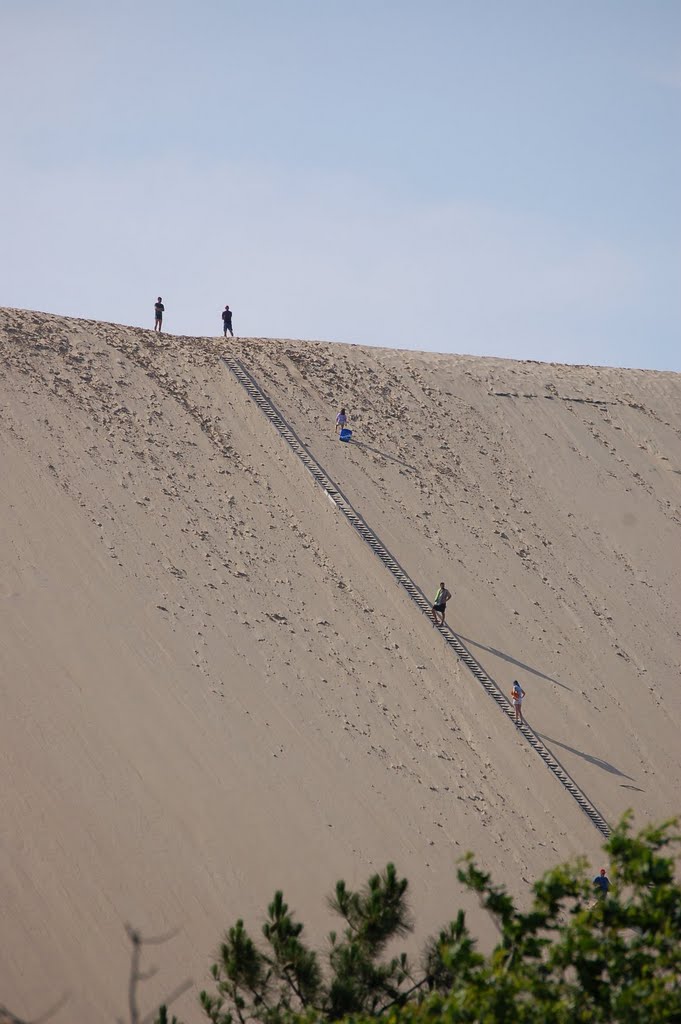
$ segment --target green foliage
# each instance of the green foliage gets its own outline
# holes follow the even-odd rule
[[[344,927],[340,935],[334,932],[329,938],[326,982],[316,953],[302,941],[303,924],[295,921],[280,891],[275,894],[262,929],[267,948],[261,950],[249,936],[241,919],[226,935],[211,973],[215,984],[215,993],[202,992],[200,998],[204,1012],[212,1024],[230,1024],[256,1021],[262,1024],[282,1024],[302,1016],[335,1020],[349,1013],[374,1015],[402,998],[404,984],[411,978],[405,953],[383,961],[382,956],[387,943],[411,930],[406,900],[407,881],[398,877],[393,865],[389,864],[383,874],[374,875],[363,890],[354,892],[340,881],[328,905],[343,919]]]
[[[385,959],[387,944],[409,932],[412,926],[406,902],[407,881],[398,877],[393,864],[356,893],[339,881],[328,905],[343,919],[343,930],[331,934],[323,971],[318,955],[302,942],[303,925],[295,921],[280,892],[276,893],[263,928],[266,949],[257,948],[240,921],[227,933],[212,971],[216,994],[201,993],[201,1005],[211,1024],[310,1024],[347,1018],[358,1024],[381,1016],[389,1024],[504,1024],[508,1021],[533,1024],[681,1024],[681,893],[670,848],[681,839],[674,820],[633,835],[627,815],[604,846],[614,884],[605,898],[597,898],[583,861],[553,868],[534,884],[530,909],[521,911],[503,886],[495,885],[469,855],[458,871],[459,880],[474,892],[499,929],[499,942],[487,957],[478,952],[462,912],[426,944],[420,971],[413,972],[405,953]]]
[[[177,1017],[173,1015],[171,1019],[168,1015],[167,1007],[163,1004],[159,1009],[159,1011],[154,1021],[154,1024],[180,1024]]]
[[[489,957],[481,958],[469,947],[457,960],[451,959],[458,946],[441,936],[442,963],[450,968],[448,993],[441,992],[388,1014],[389,1024],[425,1024],[435,1020],[448,1024],[471,1024],[513,1021],[522,1024],[669,1024],[681,1022],[681,889],[674,878],[675,859],[662,853],[680,840],[672,821],[631,834],[629,817],[624,818],[605,846],[615,884],[606,898],[597,898],[589,881],[584,879],[584,862],[561,866],[546,873],[533,887],[533,902],[528,912],[520,912],[512,899],[469,859],[459,873],[459,879],[476,893],[499,927],[501,939]],[[467,932],[459,928],[459,951]]]
[[[332,977],[324,1004],[324,1016],[333,1021],[351,1013],[367,1012],[374,1015],[387,1005],[400,1000],[403,983],[411,978],[406,953],[383,962],[378,959],[391,939],[407,934],[411,929],[405,898],[407,880],[398,878],[393,864],[388,864],[384,874],[373,876],[363,891],[355,892],[349,891],[342,880],[337,883],[335,894],[329,901],[329,906],[347,922],[341,938],[331,932],[329,959]]]

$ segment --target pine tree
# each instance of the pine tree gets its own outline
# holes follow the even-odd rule
[[[374,1015],[403,998],[405,984],[411,977],[406,953],[384,961],[382,955],[389,941],[409,933],[411,926],[406,900],[407,880],[398,877],[394,865],[388,864],[384,873],[372,876],[361,891],[351,891],[343,881],[339,881],[328,905],[343,919],[345,926],[340,934],[332,932],[329,939],[327,981],[323,975],[317,954],[306,946],[301,937],[304,925],[295,921],[280,891],[275,894],[262,929],[267,948],[261,950],[249,936],[241,919],[226,934],[212,971],[217,994],[201,993],[201,1005],[212,1024],[255,1021],[265,1024],[281,1024],[302,1013],[328,1020],[336,1020],[349,1013]]]
[[[279,891],[269,906],[263,930],[266,948],[261,950],[249,937],[241,920],[227,933],[212,971],[216,994],[201,993],[201,1004],[211,1024],[323,1024],[343,1018],[368,1024],[380,1016],[390,1024],[507,1024],[681,1024],[681,893],[670,848],[681,840],[676,820],[632,834],[630,816],[624,817],[604,847],[614,884],[605,898],[597,898],[583,860],[547,871],[534,885],[530,909],[521,911],[513,898],[468,856],[458,871],[459,880],[476,894],[499,928],[500,940],[488,957],[478,952],[462,912],[427,943],[420,968],[414,972],[404,953],[385,959],[387,945],[413,929],[406,900],[407,880],[399,878],[392,863],[356,893],[339,881],[328,904],[343,919],[342,931],[331,933],[325,962],[302,941],[303,924],[295,921]],[[167,1016],[158,1016],[156,1024],[167,1024]]]

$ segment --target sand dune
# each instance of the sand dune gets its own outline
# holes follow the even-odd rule
[[[2,628],[0,632],[4,950],[0,971],[0,1002],[31,1018],[67,992],[55,1021],[110,1021],[124,1015],[129,954],[124,922],[151,934],[178,928],[177,936],[150,955],[160,971],[141,992],[145,1011],[187,976],[196,984],[176,1005],[189,1020],[221,930],[242,915],[251,925],[279,886],[320,943],[330,922],[322,899],[338,876],[356,884],[391,858],[410,879],[418,926],[413,948],[463,902],[485,941],[491,926],[455,883],[455,858],[469,849],[519,896],[544,867],[581,851],[599,860],[600,835],[329,502],[220,361],[222,353],[238,352],[324,466],[427,594],[444,578],[454,595],[448,617],[489,673],[508,689],[516,676],[527,690],[526,717],[608,819],[632,806],[639,820],[664,818],[679,810],[681,383],[677,374],[564,366],[287,341],[185,338],[37,313],[4,309],[0,314]],[[357,445],[335,440],[333,419],[340,404],[347,406]]]

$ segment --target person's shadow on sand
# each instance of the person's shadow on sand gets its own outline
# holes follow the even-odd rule
[[[413,466],[395,456],[390,455],[364,442],[351,438],[348,443],[350,444],[369,451],[384,458],[394,462],[412,471],[417,472],[416,467]]]
[[[493,655],[505,661],[526,672],[555,684],[567,690],[572,691],[570,687],[556,679],[536,669],[493,647],[487,646],[479,642],[467,637],[462,634],[457,634],[461,640]]]
[[[626,779],[632,782],[635,780],[618,769],[610,763],[601,758],[585,753],[562,742],[538,733],[536,734],[549,745],[555,745],[582,758],[589,763],[609,773]],[[635,787],[626,787],[629,788],[637,788]]]

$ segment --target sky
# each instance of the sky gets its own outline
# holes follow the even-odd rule
[[[681,0],[129,0],[0,0],[0,219],[0,305],[152,327],[154,301],[161,294],[166,307],[164,329],[177,334],[220,335],[220,311],[230,303],[236,335],[314,339],[528,359],[681,370]]]

